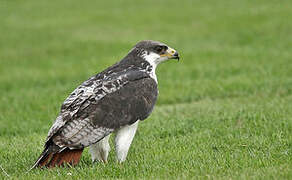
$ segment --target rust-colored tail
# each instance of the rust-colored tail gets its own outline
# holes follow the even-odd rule
[[[74,166],[78,164],[80,160],[83,150],[83,149],[72,149],[67,148],[60,152],[50,152],[50,148],[46,148],[40,156],[32,168],[39,167],[43,168],[41,167],[52,168],[58,166],[63,166],[67,164]]]

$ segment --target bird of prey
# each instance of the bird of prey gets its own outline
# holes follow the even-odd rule
[[[177,51],[163,43],[157,41],[147,40],[138,42],[123,59],[105,70],[93,76],[84,82],[72,92],[62,105],[60,112],[49,131],[44,147],[43,151],[35,163],[32,168],[39,167],[45,167],[50,168],[67,164],[74,166],[79,162],[84,148],[89,146],[91,155],[93,161],[107,162],[108,153],[110,152],[109,139],[111,133],[116,133],[115,140],[116,157],[119,163],[125,161],[130,146],[133,139],[139,122],[147,118],[152,111],[156,102],[158,94],[157,79],[155,72],[157,65],[162,62],[171,59],[180,59]]]

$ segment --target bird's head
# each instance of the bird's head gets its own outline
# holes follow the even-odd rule
[[[160,63],[170,59],[175,59],[179,60],[179,55],[177,51],[163,43],[157,41],[147,40],[143,40],[145,41],[141,41],[135,45],[134,49],[136,49],[143,53],[141,53],[141,55],[142,58],[147,61],[153,66],[155,67]]]

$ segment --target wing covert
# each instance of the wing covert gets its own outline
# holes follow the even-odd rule
[[[91,108],[98,104],[100,100],[119,90],[120,89],[130,82],[138,79],[142,79],[149,76],[146,72],[139,69],[131,69],[127,69],[120,72],[109,71],[106,73],[101,73],[97,75],[92,77],[83,83],[71,93],[67,99],[64,102],[61,108],[60,114],[59,114],[49,132],[47,138],[47,143],[54,135],[54,139],[58,139],[59,145],[65,144],[59,140],[63,138],[71,141],[70,136],[70,138],[64,135],[64,132],[76,131],[75,141],[73,139],[71,144],[77,145],[72,142],[79,141],[81,137],[77,136],[78,133],[83,133],[84,137],[89,134],[87,131],[92,130],[92,128],[97,129],[95,135],[99,133],[101,138],[111,132],[112,132],[112,128],[106,128],[106,126],[98,126],[90,124],[90,122],[84,122],[93,117],[89,117],[97,110]],[[55,136],[58,131],[60,135],[63,133],[62,138]],[[89,140],[88,142],[83,145],[90,144]]]

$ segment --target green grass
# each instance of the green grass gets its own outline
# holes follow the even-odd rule
[[[190,179],[292,179],[292,34],[292,1],[261,0],[183,1],[174,0],[114,1],[94,1],[53,0],[49,1],[37,0],[1,0],[0,5],[0,165],[12,178],[19,179],[67,178],[78,179],[92,178],[115,179]],[[83,154],[81,163],[75,168],[58,168],[51,170],[36,170],[26,173],[40,153],[49,128],[58,113],[61,103],[74,88],[89,77],[121,59],[135,43],[144,39],[152,39],[164,42],[178,50],[182,57],[180,62],[166,62],[157,69],[160,93],[158,103],[152,115],[140,125],[126,162],[120,165],[115,162],[115,153],[111,151],[109,163],[105,165],[91,162],[90,156],[87,150]],[[0,167],[0,179],[7,177]]]

